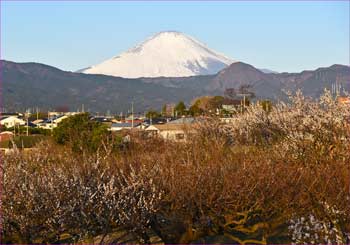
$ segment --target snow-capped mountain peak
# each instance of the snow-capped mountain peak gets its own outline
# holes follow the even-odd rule
[[[101,63],[83,70],[82,73],[97,74],[103,74],[128,78],[149,77],[175,77],[201,75],[214,74],[235,61],[208,48],[206,45],[189,36],[177,31],[167,31],[158,33],[131,49]]]

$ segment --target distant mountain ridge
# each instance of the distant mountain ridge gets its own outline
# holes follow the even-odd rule
[[[1,90],[3,107],[8,110],[23,110],[37,106],[43,109],[52,109],[56,107],[65,105],[74,111],[83,104],[92,111],[99,112],[109,111],[115,113],[128,110],[133,100],[136,110],[142,111],[148,109],[160,109],[164,103],[175,103],[181,100],[189,103],[193,98],[204,95],[222,95],[226,88],[238,88],[242,85],[250,85],[257,99],[285,99],[285,95],[282,90],[294,91],[301,88],[306,96],[318,97],[325,88],[331,89],[334,83],[340,84],[345,90],[350,91],[350,67],[343,65],[335,65],[310,71],[305,71],[298,73],[265,73],[251,65],[240,62],[235,62],[213,75],[208,75],[184,77],[166,77],[131,79],[111,76],[76,73],[63,71],[54,67],[36,63],[18,63],[1,60],[2,84]]]
[[[179,99],[184,101],[188,99],[193,91],[183,91],[178,88],[169,88],[161,85],[153,84],[148,84],[138,79],[130,79],[101,75],[96,75],[68,72],[47,65],[35,63],[18,63],[1,60],[0,64],[2,75],[2,84],[1,88],[2,100],[2,106],[9,111],[25,110],[25,109],[38,107],[42,109],[49,109],[53,110],[57,107],[62,106],[67,106],[72,110],[80,109],[83,103],[85,108],[95,112],[105,112],[108,110],[115,112],[127,112],[133,100],[136,109],[142,110],[146,108],[158,108],[158,106],[173,100],[174,102]]]

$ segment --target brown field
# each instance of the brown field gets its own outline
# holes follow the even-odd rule
[[[87,243],[233,243],[347,243],[350,230],[350,178],[349,109],[331,102],[308,103],[295,97],[294,103],[285,107],[278,105],[269,113],[253,107],[241,116],[231,125],[223,125],[215,120],[201,124],[198,130],[184,143],[165,141],[156,138],[147,140],[133,137],[131,142],[116,150],[112,150],[108,143],[103,143],[96,152],[73,152],[68,145],[61,146],[49,141],[42,142],[32,154],[15,154],[4,156],[2,204],[3,243],[60,243],[64,242]]]

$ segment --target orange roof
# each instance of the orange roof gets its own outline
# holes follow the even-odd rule
[[[166,130],[174,131],[175,130],[185,130],[190,128],[194,128],[190,125],[186,124],[170,124],[166,123],[168,124],[161,124],[151,125],[153,126],[157,128],[157,129],[161,131]]]
[[[339,103],[348,104],[350,104],[350,97],[344,97],[346,96],[342,97],[338,97],[337,99]]]

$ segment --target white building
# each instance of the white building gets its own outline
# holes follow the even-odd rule
[[[63,121],[65,119],[69,117],[68,115],[59,115],[61,116],[56,116],[46,121],[43,121],[37,124],[37,125],[39,128],[48,129],[52,129],[57,127],[59,123]]]
[[[136,123],[132,124],[131,122],[126,122],[124,123],[112,123],[110,130],[113,131],[130,130],[134,128],[140,128],[141,126],[141,124],[140,123]]]
[[[17,117],[18,116],[8,116],[10,117],[5,117],[1,118],[0,123],[0,125],[4,126],[8,128],[10,128],[16,126],[21,126],[26,124],[26,121],[22,119]]]
[[[183,141],[185,141],[189,134],[193,132],[193,128],[191,125],[187,124],[173,124],[167,123],[169,124],[163,124],[151,125],[144,130],[151,136],[157,136],[161,137],[166,140]]]
[[[220,118],[220,121],[224,123],[232,123],[237,119],[233,117],[228,117],[226,118]]]

